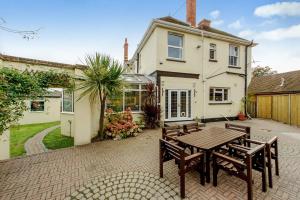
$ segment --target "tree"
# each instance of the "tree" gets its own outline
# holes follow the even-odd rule
[[[43,96],[47,91],[48,87],[56,87],[58,86],[71,88],[73,84],[69,75],[50,71],[45,72],[21,71],[15,69],[0,67],[0,135],[12,124],[16,122],[23,116],[23,112],[28,109],[24,101],[28,99],[33,99],[39,96]]]
[[[253,73],[253,77],[258,77],[268,75],[276,74],[278,72],[273,70],[271,70],[273,69],[268,66],[263,67],[259,66],[258,66],[254,68]]]
[[[109,56],[97,53],[94,55],[90,55],[86,56],[85,61],[88,68],[84,72],[84,79],[77,89],[78,90],[83,90],[78,100],[88,95],[91,103],[100,103],[100,113],[99,126],[98,137],[103,140],[104,136],[103,132],[104,128],[104,123],[105,105],[107,98],[117,94],[122,91],[123,85],[123,81],[121,77],[123,70],[122,65],[117,61],[113,59]]]

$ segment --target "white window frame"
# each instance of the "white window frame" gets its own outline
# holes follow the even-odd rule
[[[229,57],[228,56],[229,60],[228,62],[230,67],[234,67],[238,68],[239,66],[239,53],[240,51],[239,46],[231,44],[229,46]],[[237,55],[231,55],[231,48],[237,48]],[[236,65],[234,65],[231,63],[230,62],[231,59],[230,58],[233,57],[237,59]]]
[[[183,60],[183,51],[184,41],[184,37],[183,35],[171,32],[168,32],[167,45],[168,46],[167,49],[167,54],[169,59],[182,60]],[[179,46],[169,45],[168,41],[170,40],[168,39],[170,35],[173,35],[181,38],[182,39],[181,44],[182,42],[182,46]],[[181,58],[178,58],[169,56],[169,47],[177,49],[180,49],[181,51]]]
[[[62,109],[61,113],[72,114],[74,113],[74,92],[71,92],[72,98],[72,112],[66,111],[64,111],[64,102],[63,104],[64,100],[64,96],[65,88],[62,92],[61,108]]]
[[[29,102],[29,106],[30,112],[35,113],[40,113],[45,112],[45,101],[46,103],[45,98],[40,98],[42,99],[34,100],[30,100]],[[32,101],[33,102],[44,102],[44,107],[43,111],[33,111],[31,108]]]
[[[210,43],[209,46],[209,60],[211,60],[216,61],[217,59],[217,45],[213,43]],[[214,53],[214,57],[212,60],[210,57],[210,52],[213,51]]]
[[[212,103],[228,103],[230,102],[229,98],[230,100],[230,88],[214,87],[210,87],[209,90],[209,102]],[[215,94],[218,93],[222,94],[222,101],[215,101]],[[213,89],[213,100],[210,99],[210,90]],[[227,90],[227,100],[224,100],[224,90]],[[217,90],[223,90],[221,91],[215,91]]]
[[[141,113],[143,112],[141,108],[142,108],[142,92],[147,91],[146,89],[142,89],[142,86],[147,85],[145,84],[137,83],[139,84],[132,83],[132,85],[136,85],[140,86],[136,89],[132,88],[128,88],[124,87],[123,89],[122,96],[122,107],[123,113],[126,109],[125,104],[125,96],[126,92],[128,92],[137,91],[139,94],[139,110],[137,111],[132,111],[132,113]],[[107,104],[106,107],[107,109]]]

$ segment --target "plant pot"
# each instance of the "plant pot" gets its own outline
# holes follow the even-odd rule
[[[241,121],[245,121],[246,119],[245,115],[243,113],[239,113],[238,115],[238,119]]]

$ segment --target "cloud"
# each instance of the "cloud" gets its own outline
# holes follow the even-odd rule
[[[265,31],[258,34],[257,34],[256,38],[259,39],[270,40],[279,41],[277,40],[292,39],[300,39],[300,24],[296,25],[295,25],[285,28],[280,28],[269,31]]]
[[[237,29],[241,29],[242,28],[241,21],[239,20],[237,20],[232,23],[228,25],[228,28]]]
[[[259,24],[259,26],[265,26],[272,25],[277,23],[277,20],[275,19],[268,19],[270,20],[266,20]]]
[[[210,13],[209,15],[213,18],[211,19],[215,19],[219,18],[220,14],[220,11],[219,10],[215,10],[211,12]]]
[[[219,26],[223,24],[224,22],[224,20],[215,20],[213,21],[212,22],[212,26]]]
[[[256,33],[256,32],[249,29],[245,30],[244,30],[238,33],[239,36],[245,38],[253,37]]]
[[[265,5],[258,7],[255,9],[254,13],[256,16],[268,18],[268,17],[277,16],[300,16],[300,2],[277,2],[277,3]]]

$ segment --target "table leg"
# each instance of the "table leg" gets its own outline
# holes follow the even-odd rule
[[[210,183],[210,160],[211,152],[210,151],[206,151],[206,182],[209,183]]]

